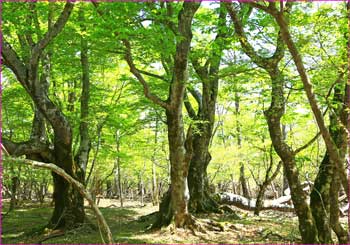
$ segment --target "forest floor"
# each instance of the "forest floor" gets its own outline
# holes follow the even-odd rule
[[[293,213],[283,213],[275,211],[263,211],[259,217],[253,216],[252,212],[247,212],[233,208],[241,218],[236,220],[232,215],[222,214],[215,214],[195,216],[199,221],[208,219],[220,223],[225,231],[208,231],[205,233],[197,232],[194,235],[192,231],[178,229],[174,230],[171,226],[162,230],[154,231],[146,231],[148,227],[152,224],[154,217],[150,216],[146,219],[139,219],[143,216],[157,211],[158,207],[149,203],[142,207],[139,202],[131,201],[126,202],[122,209],[117,199],[101,199],[100,204],[101,210],[109,225],[116,243],[130,243],[134,244],[149,243],[189,243],[193,244],[197,243],[236,243],[301,243],[297,223],[297,219]],[[49,220],[52,210],[48,201],[42,205],[31,203],[22,203],[21,207],[3,216],[2,233],[2,244],[31,243],[69,244],[72,243],[102,243],[98,228],[94,228],[89,224],[68,232],[63,236],[53,237],[47,240],[43,241],[49,231],[43,229]],[[88,218],[92,223],[96,223],[91,209],[87,208],[86,210]],[[3,201],[3,214],[7,212],[9,202]],[[346,222],[345,217],[342,221]]]

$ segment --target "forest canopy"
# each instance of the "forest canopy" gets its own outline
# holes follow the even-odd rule
[[[56,1],[12,2],[2,2],[2,44],[1,48],[2,124],[2,241],[8,243],[175,243],[252,243],[272,241],[314,244],[349,243],[349,204],[350,56],[350,2],[330,2],[209,1],[87,2]],[[17,225],[23,212],[28,227]],[[166,238],[159,240],[162,233]]]

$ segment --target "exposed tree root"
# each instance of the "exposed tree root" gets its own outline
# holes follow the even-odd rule
[[[36,242],[38,244],[43,244],[41,243],[50,239],[58,237],[63,236],[66,234],[64,230],[53,230],[53,231],[46,235]]]

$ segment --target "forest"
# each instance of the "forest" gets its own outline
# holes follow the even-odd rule
[[[350,144],[350,1],[164,1],[138,1],[1,1],[1,46],[1,244],[120,244],[184,243],[219,244],[275,243],[318,244],[350,244],[349,212]]]

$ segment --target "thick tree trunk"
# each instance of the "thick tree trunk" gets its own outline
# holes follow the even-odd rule
[[[54,205],[54,210],[50,221],[49,226],[55,228],[67,228],[69,229],[83,223],[85,218],[84,206],[83,199],[82,195],[69,183],[62,177],[56,174],[57,173],[52,173],[53,177],[54,189],[53,197]],[[68,174],[79,181],[83,181],[77,178],[74,170],[73,169],[74,164],[73,157],[71,150],[71,143],[65,145],[57,136],[55,139],[55,155],[56,161],[58,166],[65,170]]]
[[[185,141],[184,128],[181,110],[182,106],[177,107],[179,108],[173,108],[176,110],[167,110],[166,115],[167,115],[168,131],[169,148],[171,167],[171,205],[173,210],[175,222],[176,227],[183,227],[187,225],[189,214],[188,210],[189,192],[187,179],[190,157],[185,147]]]
[[[54,162],[77,180],[76,171],[79,167],[74,163],[72,153],[72,129],[64,114],[50,99],[47,92],[49,85],[47,79],[47,67],[44,67],[42,76],[39,78],[39,64],[40,58],[45,56],[44,51],[48,45],[62,30],[68,20],[73,8],[74,4],[67,2],[62,12],[53,25],[49,25],[47,33],[33,46],[27,49],[32,51],[29,55],[29,60],[23,62],[9,43],[3,40],[2,54],[4,59],[4,64],[12,70],[24,88],[31,97],[37,108],[40,112],[51,125],[54,131]],[[53,174],[54,180],[54,191],[53,200],[55,204],[53,215],[50,222],[50,225],[57,228],[71,228],[83,222],[85,216],[82,196],[79,192],[73,189],[72,184],[68,182],[60,176]]]
[[[189,169],[188,184],[189,184],[190,196],[189,208],[191,212],[197,213],[208,212],[218,212],[219,208],[218,205],[213,198],[209,195],[209,188],[207,172],[207,167],[211,159],[210,153],[208,151],[208,147],[211,135],[200,135],[194,134],[193,145],[193,154]]]

